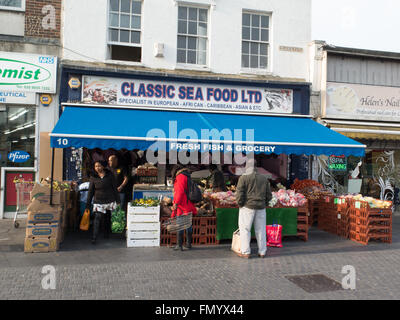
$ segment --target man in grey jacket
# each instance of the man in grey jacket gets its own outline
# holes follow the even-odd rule
[[[239,257],[249,258],[251,253],[250,247],[251,235],[251,228],[254,221],[254,226],[258,247],[258,256],[264,258],[267,250],[266,241],[266,208],[272,197],[269,180],[266,176],[257,173],[255,160],[251,159],[246,162],[246,171],[239,179],[236,191],[236,200],[239,206],[239,224],[241,244],[241,253],[237,253]]]

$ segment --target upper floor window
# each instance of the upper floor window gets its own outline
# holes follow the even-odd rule
[[[269,33],[270,19],[269,15],[249,13],[244,12],[242,16],[242,68],[261,69],[267,69],[268,67],[269,37]]]
[[[207,54],[208,40],[207,33],[208,13],[207,9],[182,6],[179,6],[178,11],[178,27],[177,50],[177,62],[186,64],[205,65],[207,64]]]
[[[25,0],[0,0],[0,9],[11,10],[16,10],[21,11],[25,10]]]
[[[111,46],[111,59],[116,60],[141,61],[141,36],[142,31],[141,27],[142,3],[140,0],[109,0],[109,34],[108,41]]]

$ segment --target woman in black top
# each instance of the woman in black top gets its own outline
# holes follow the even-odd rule
[[[105,215],[104,224],[105,230],[104,234],[105,238],[108,238],[111,228],[111,213],[120,202],[120,201],[114,176],[111,172],[105,169],[105,165],[99,161],[96,161],[94,165],[95,172],[95,176],[91,177],[87,201],[86,208],[89,209],[93,198],[93,211],[95,215],[92,243],[95,244],[98,236],[100,223],[103,214]]]

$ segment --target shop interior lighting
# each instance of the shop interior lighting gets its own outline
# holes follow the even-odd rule
[[[31,135],[30,137],[29,135],[29,139],[31,139],[35,138],[35,135]]]
[[[24,109],[24,110],[18,113],[17,113],[10,117],[9,118],[10,121],[13,121],[19,118],[25,114],[29,111],[28,109]]]
[[[16,132],[27,128],[31,127],[35,125],[35,122],[31,122],[31,123],[25,125],[17,128],[11,131],[9,130],[5,131],[4,134],[8,135],[8,134]]]
[[[29,138],[27,136],[23,136],[19,139],[21,140],[25,140]]]

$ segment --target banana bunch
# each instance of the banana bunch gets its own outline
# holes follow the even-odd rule
[[[26,181],[22,178],[18,178],[17,175],[15,178],[14,176],[13,183],[16,184],[20,184],[20,183],[33,185],[34,183],[35,185],[35,181]]]
[[[160,202],[158,199],[135,199],[137,200],[133,200],[131,204],[133,206],[154,207],[159,206]]]
[[[70,184],[66,182],[62,182],[55,180],[53,180],[53,190],[56,191],[71,191],[72,189]],[[47,178],[43,181],[47,183],[49,188],[50,188],[51,184],[51,179],[49,178]],[[43,178],[41,182],[42,184],[43,180]]]

